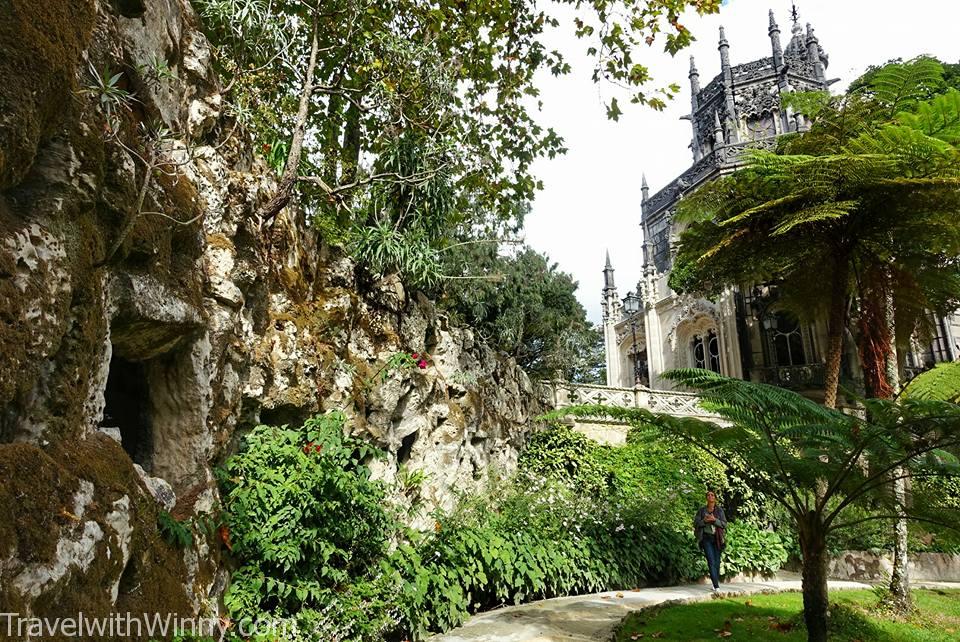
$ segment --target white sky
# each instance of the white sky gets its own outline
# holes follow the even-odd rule
[[[717,15],[700,18],[693,11],[680,20],[699,39],[672,59],[658,44],[644,53],[640,61],[650,67],[655,83],[679,82],[683,90],[662,113],[620,100],[624,114],[618,123],[607,121],[602,100],[612,90],[592,84],[588,59],[582,53],[588,45],[575,39],[568,20],[551,37],[551,46],[562,49],[573,66],[573,73],[556,79],[545,72],[538,80],[544,104],[540,122],[555,128],[565,139],[569,153],[556,159],[539,161],[534,171],[545,182],[526,221],[526,239],[535,249],[546,253],[579,282],[578,296],[593,323],[601,320],[600,302],[605,249],[609,249],[621,298],[634,288],[640,276],[640,173],[645,172],[653,194],[691,165],[689,122],[679,120],[690,108],[688,73],[690,54],[696,57],[702,87],[719,73],[718,26],[725,25],[733,65],[771,55],[768,27],[768,9],[774,9],[784,47],[791,36],[790,0],[730,0]],[[826,77],[841,79],[832,88],[840,92],[867,67],[898,57],[906,59],[928,53],[950,63],[960,60],[960,0],[796,0],[802,26],[810,21],[821,44],[831,58]]]

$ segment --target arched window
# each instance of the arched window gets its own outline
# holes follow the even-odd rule
[[[774,313],[774,324],[771,330],[771,336],[776,365],[781,366],[802,365],[806,363],[802,334],[799,321],[794,315],[782,310]]]
[[[705,334],[698,334],[693,336],[691,346],[693,357],[693,363],[694,367],[712,370],[717,373],[721,373],[720,366],[720,353],[718,336],[714,330],[710,330]]]

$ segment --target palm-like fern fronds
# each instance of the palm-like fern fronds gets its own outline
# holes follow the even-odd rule
[[[938,364],[932,369],[919,374],[910,381],[901,394],[904,398],[920,400],[938,400],[955,402],[960,401],[960,362],[946,362]]]
[[[897,115],[897,121],[906,126],[922,132],[926,135],[955,145],[960,143],[960,91],[954,88],[950,88],[943,94],[936,96],[932,101],[918,104],[915,112],[903,112]]]
[[[923,56],[904,63],[887,65],[876,73],[869,87],[872,97],[884,107],[890,118],[900,112],[911,109],[918,103],[929,98],[943,83],[943,66],[933,58]]]
[[[647,439],[678,438],[722,460],[727,452],[736,453],[752,477],[765,480],[758,489],[781,502],[795,516],[815,510],[829,527],[848,504],[868,498],[881,503],[889,500],[890,471],[902,466],[921,476],[960,473],[960,465],[948,449],[960,441],[960,405],[937,400],[906,397],[901,401],[864,400],[867,419],[827,408],[782,388],[727,378],[708,370],[685,369],[668,372],[665,377],[700,394],[702,407],[720,417],[714,420],[656,414],[641,408],[619,408],[596,405],[565,408],[552,413],[553,418],[564,416],[603,418],[624,422],[636,427],[640,435]],[[952,372],[951,382],[960,387],[960,373]],[[871,461],[869,470],[862,462]]]

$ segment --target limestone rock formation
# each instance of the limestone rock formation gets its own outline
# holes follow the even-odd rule
[[[428,507],[453,505],[453,491],[476,487],[491,470],[510,471],[531,420],[544,408],[527,377],[512,361],[485,346],[469,329],[457,327],[423,295],[407,291],[395,277],[371,278],[316,236],[292,207],[265,236],[251,216],[275,186],[272,174],[251,152],[251,140],[226,117],[208,46],[188,1],[14,0],[0,4],[0,405],[0,611],[39,615],[124,611],[214,615],[227,578],[220,541],[200,535],[184,550],[169,543],[157,526],[161,511],[199,521],[217,513],[218,493],[213,470],[256,422],[294,425],[313,413],[342,408],[351,418],[350,428],[390,453],[376,464],[376,474],[392,483],[401,467],[425,472],[425,483],[403,495]],[[429,354],[428,368],[387,372],[381,385],[370,385],[390,356],[401,351]],[[117,85],[136,99],[105,109],[98,87],[108,73],[120,73]],[[146,132],[158,125],[171,133],[159,141]],[[151,73],[159,60],[171,73]]]

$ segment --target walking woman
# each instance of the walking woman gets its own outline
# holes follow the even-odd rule
[[[715,493],[709,490],[706,494],[706,505],[699,509],[694,520],[694,531],[696,540],[706,556],[714,592],[719,591],[719,570],[721,549],[718,544],[717,529],[726,529],[727,523],[723,509],[717,505]]]

